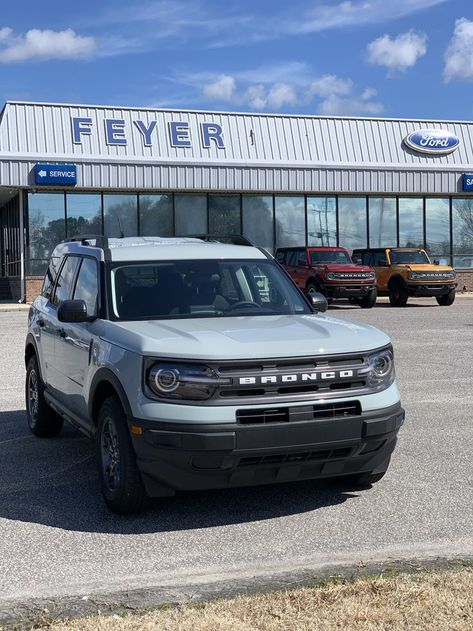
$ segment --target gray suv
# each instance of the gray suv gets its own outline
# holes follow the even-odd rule
[[[363,486],[379,481],[386,471],[404,415],[395,381],[392,346],[388,337],[378,329],[325,315],[325,298],[304,295],[270,254],[249,244],[225,244],[209,238],[132,238],[80,237],[57,245],[52,255],[41,292],[30,308],[25,352],[27,418],[31,431],[40,438],[57,436],[65,420],[96,441],[102,491],[109,508],[118,512],[140,511],[149,497],[169,496],[180,490],[208,489],[341,476]]]

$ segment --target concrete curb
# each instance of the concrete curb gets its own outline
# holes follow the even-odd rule
[[[27,311],[28,311],[30,306],[29,304],[19,303],[4,303],[0,302],[0,313],[10,312]]]
[[[63,596],[0,601],[0,629],[11,631],[47,625],[53,621],[68,618],[80,618],[99,614],[106,615],[122,615],[126,613],[142,613],[166,605],[174,605],[211,600],[217,598],[229,598],[242,594],[254,594],[308,586],[314,586],[334,578],[352,579],[361,576],[378,576],[385,573],[400,572],[415,573],[428,570],[460,568],[473,565],[473,555],[431,556],[427,555],[422,558],[415,557],[376,559],[354,562],[335,561],[278,573],[262,572],[241,572],[231,576],[218,576],[206,575],[184,578],[175,583],[164,581],[162,586],[122,591],[101,591],[80,596]]]

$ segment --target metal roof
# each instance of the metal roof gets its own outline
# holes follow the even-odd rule
[[[36,162],[70,162],[78,165],[78,188],[247,191],[423,192],[457,192],[459,175],[473,167],[473,123],[453,121],[255,114],[80,105],[7,102],[0,118],[0,185],[34,186],[31,170]],[[460,146],[451,154],[434,156],[417,153],[404,146],[403,139],[410,133],[421,129],[447,130],[460,138]],[[190,146],[173,146],[170,125],[184,124],[184,135]],[[86,132],[73,139],[73,118],[91,119]],[[221,126],[221,147],[214,138],[204,138],[206,124]],[[116,128],[122,145],[110,143],[110,120],[125,121]],[[147,139],[142,129],[151,130]]]

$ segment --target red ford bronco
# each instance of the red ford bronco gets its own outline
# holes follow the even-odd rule
[[[376,302],[377,294],[375,273],[372,267],[354,264],[347,249],[339,247],[286,247],[277,249],[276,259],[287,271],[297,285],[310,294],[317,292],[324,294],[328,300],[339,298],[349,299],[363,308],[372,308]]]

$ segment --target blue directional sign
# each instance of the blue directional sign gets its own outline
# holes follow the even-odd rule
[[[49,185],[74,186],[77,182],[77,169],[75,164],[49,164],[39,163],[35,165],[35,184],[40,185]]]
[[[473,192],[473,176],[472,172],[467,174],[463,174],[463,191],[468,191]]]

